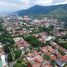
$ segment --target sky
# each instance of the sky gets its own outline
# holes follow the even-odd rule
[[[47,6],[52,5],[63,4],[67,4],[67,0],[0,0],[0,13],[1,13],[5,12],[4,13],[8,12],[12,12],[17,11],[22,9],[24,9],[22,10],[27,9],[31,7],[36,5]]]

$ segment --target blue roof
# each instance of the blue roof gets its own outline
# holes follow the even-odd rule
[[[57,59],[56,62],[60,67],[63,67],[65,64],[66,63],[61,60]]]

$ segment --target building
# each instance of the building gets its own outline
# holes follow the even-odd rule
[[[3,49],[2,43],[0,43],[0,66],[3,67],[8,67],[6,60],[6,56]]]
[[[21,37],[16,37],[18,38],[14,38],[14,40],[16,44],[16,46],[17,46],[21,49],[23,49],[29,47],[29,44]]]

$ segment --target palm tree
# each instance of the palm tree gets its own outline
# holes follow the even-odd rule
[[[9,47],[10,53],[12,57],[12,60],[15,60],[15,56],[14,49]]]

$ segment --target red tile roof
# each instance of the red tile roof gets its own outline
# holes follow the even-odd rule
[[[66,55],[61,58],[63,61],[67,61],[67,55]]]
[[[33,67],[40,67],[42,65],[40,63],[36,63],[31,66]]]
[[[41,67],[54,67],[50,64],[45,64]]]
[[[28,43],[25,41],[23,40],[25,39],[20,39],[16,41],[16,45],[20,48],[23,47],[28,47]]]

